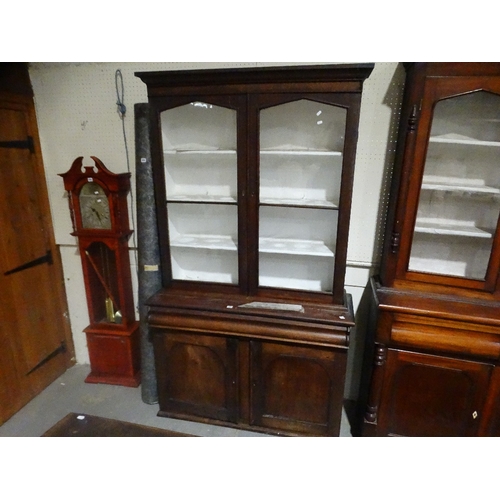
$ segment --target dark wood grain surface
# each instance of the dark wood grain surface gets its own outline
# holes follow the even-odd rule
[[[89,415],[76,413],[70,413],[56,424],[44,433],[41,437],[195,437],[193,436],[172,431],[142,425]]]

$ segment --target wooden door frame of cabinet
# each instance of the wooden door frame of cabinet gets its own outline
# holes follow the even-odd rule
[[[165,169],[163,155],[161,128],[161,113],[196,101],[202,101],[236,111],[237,115],[237,162],[238,194],[238,221],[247,220],[247,204],[243,198],[247,184],[245,166],[247,153],[246,126],[242,110],[246,109],[246,100],[244,96],[232,95],[205,94],[185,96],[185,95],[162,96],[151,99],[149,106],[150,135],[152,167],[155,193],[155,204],[157,219],[162,278],[163,286],[171,286],[175,281],[172,276],[170,245],[161,244],[162,241],[169,241],[168,212],[166,189]],[[239,285],[216,284],[215,288],[224,291],[234,291],[238,288],[247,288],[245,281],[247,275],[248,261],[244,258],[239,260],[239,275],[241,279]],[[238,232],[238,246],[246,245],[247,241],[246,228],[239,221]],[[195,288],[209,286],[202,283],[197,282]],[[193,284],[183,283],[182,287],[191,288]],[[210,288],[214,290],[214,284],[209,284]]]
[[[251,223],[249,233],[249,242],[258,242],[259,226],[258,221],[259,201],[258,197],[259,185],[260,163],[258,153],[260,149],[258,131],[260,130],[259,123],[259,114],[263,109],[304,99],[312,102],[325,104],[346,109],[345,137],[355,137],[359,126],[360,100],[351,93],[339,93],[312,93],[258,94],[249,96],[249,144],[257,144],[256,148],[248,147],[250,163],[257,165],[257,169],[250,171],[254,174],[249,179],[249,211]],[[347,245],[354,175],[354,169],[357,141],[349,141],[345,146],[343,156],[339,205],[337,210],[338,216],[336,245],[335,249],[334,280],[332,284],[332,295],[334,303],[342,303],[344,294],[345,276],[347,253]],[[261,289],[258,284],[258,248],[253,245],[250,251],[250,263],[249,270],[255,269],[257,272],[248,274],[248,294],[253,295],[258,295]],[[274,293],[279,296],[282,290],[275,289]],[[310,295],[304,291],[303,296]],[[269,294],[271,289],[267,288]]]
[[[409,270],[406,263],[409,262],[411,252],[413,229],[415,225],[420,195],[420,187],[426,163],[428,142],[433,120],[434,109],[436,104],[446,99],[481,91],[494,92],[500,98],[500,74],[498,80],[496,85],[488,84],[485,78],[476,76],[464,77],[459,81],[450,82],[439,78],[427,78],[422,89],[421,100],[417,122],[415,138],[413,144],[411,176],[408,180],[405,196],[406,211],[401,228],[401,240],[396,277],[402,280],[449,286],[455,288],[466,288],[493,293],[500,266],[500,262],[495,262],[494,256],[499,254],[499,241],[492,250],[492,256],[485,281],[451,276],[436,275]]]
[[[434,291],[438,293],[455,293],[467,296],[500,296],[500,241],[496,242],[492,250],[486,281],[416,272],[407,269],[419,195],[421,179],[425,163],[427,138],[430,131],[434,104],[445,98],[481,90],[488,91],[500,95],[500,63],[416,63],[404,65],[407,71],[401,119],[399,128],[395,167],[391,187],[390,199],[394,200],[389,206],[380,275],[383,285]],[[456,78],[449,84],[445,81],[444,76],[461,77],[462,83],[458,86]],[[488,84],[487,79],[495,76],[499,79],[494,85]],[[496,234],[500,234],[500,216]],[[424,99],[425,95],[432,95],[430,101]],[[423,102],[429,103],[423,110],[422,106]]]

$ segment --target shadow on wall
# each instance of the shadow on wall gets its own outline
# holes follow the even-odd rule
[[[371,289],[369,281],[365,288],[356,312],[355,319],[356,326],[351,330],[348,360],[351,375],[346,384],[345,393],[346,397],[345,408],[351,427],[351,434],[359,437],[368,396],[367,374],[371,370],[373,355],[373,348],[370,352],[367,348],[370,332],[371,316],[373,312],[373,301],[371,295]],[[406,74],[403,66],[400,62],[395,71],[382,103],[391,109],[391,115],[387,138],[382,183],[379,200],[375,238],[372,260],[376,264],[373,274],[378,274],[384,242],[393,171],[400,120],[405,78]]]
[[[387,137],[382,182],[380,191],[378,211],[376,220],[378,221],[375,236],[374,253],[372,257],[372,262],[379,263],[383,247],[385,234],[393,171],[401,113],[405,79],[406,74],[403,66],[400,62],[395,71],[382,103],[391,109],[390,124]]]
[[[371,317],[373,310],[373,301],[371,297],[371,288],[369,282],[365,288],[356,312],[355,319],[356,326],[351,331],[348,361],[351,371],[350,381],[345,393],[347,397],[344,403],[345,410],[351,427],[351,434],[354,436],[361,436],[361,427],[367,401],[367,395],[368,387],[366,381],[370,378],[366,376],[366,371],[371,369],[373,353],[368,351],[367,347],[373,344],[367,341],[370,334]]]

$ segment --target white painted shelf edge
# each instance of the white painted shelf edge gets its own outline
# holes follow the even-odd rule
[[[325,208],[338,209],[338,205],[337,205],[330,201],[326,200],[307,199],[301,198],[302,199],[280,198],[260,198],[260,204],[267,205],[278,205],[276,206],[285,205],[294,205],[306,208]]]
[[[283,206],[296,206],[304,208],[323,208],[338,209],[339,206],[330,201],[326,200],[305,199],[279,198],[261,198],[260,203],[264,205]],[[208,195],[172,194],[167,194],[167,202],[185,203],[230,204],[236,204],[237,202],[235,197],[228,196]]]
[[[236,204],[237,201],[235,197],[229,196],[207,195],[175,194],[168,194],[167,190],[167,202],[182,202],[203,203],[207,203]]]
[[[291,239],[269,238],[259,238],[259,249],[260,253],[305,256],[333,257],[334,253],[324,242],[320,241]],[[237,244],[231,236],[220,235],[216,236],[210,235],[191,235],[179,235],[171,239],[171,246],[174,248],[191,248],[201,250],[214,250],[237,251]]]
[[[215,235],[183,234],[185,235],[178,235],[171,238],[171,246],[179,248],[190,248],[202,250],[216,250],[237,251],[237,244],[231,236],[221,235]]]
[[[306,149],[264,149],[259,152],[264,155],[281,155],[285,156],[289,155],[298,156],[343,156],[341,151]],[[165,155],[185,154],[204,155],[236,155],[236,150],[226,150],[208,147],[203,149],[191,149],[185,148],[167,149],[163,151]]]
[[[500,147],[500,142],[496,141],[488,141],[480,140],[463,135],[450,133],[437,136],[430,137],[429,141],[432,143],[454,144],[476,146],[496,147]]]
[[[164,150],[165,155],[185,154],[204,155],[236,155],[236,150],[225,150],[213,148],[213,149],[208,148],[206,149],[186,149],[179,148],[173,149]]]
[[[492,238],[492,234],[488,232],[471,225],[460,225],[452,222],[446,223],[432,223],[416,220],[415,231],[417,233],[435,234],[438,235],[448,235],[463,236],[487,239]]]
[[[482,194],[500,194],[500,189],[490,186],[478,185],[462,183],[464,184],[455,183],[457,184],[426,182],[425,176],[421,187],[423,190],[442,191],[455,192],[459,193]]]
[[[324,242],[311,240],[287,239],[261,237],[259,240],[259,253],[266,253],[296,255],[298,255],[333,257],[334,253]]]

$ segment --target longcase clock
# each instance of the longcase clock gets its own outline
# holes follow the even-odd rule
[[[80,251],[90,323],[85,330],[88,345],[91,371],[85,382],[132,386],[137,387],[140,382],[139,324],[135,318],[131,280],[128,241],[132,232],[129,228],[127,198],[130,187],[130,173],[114,174],[96,157],[91,157],[96,166],[83,166],[83,157],[77,157],[68,172],[61,174],[68,196],[74,231],[72,235],[77,237]]]

